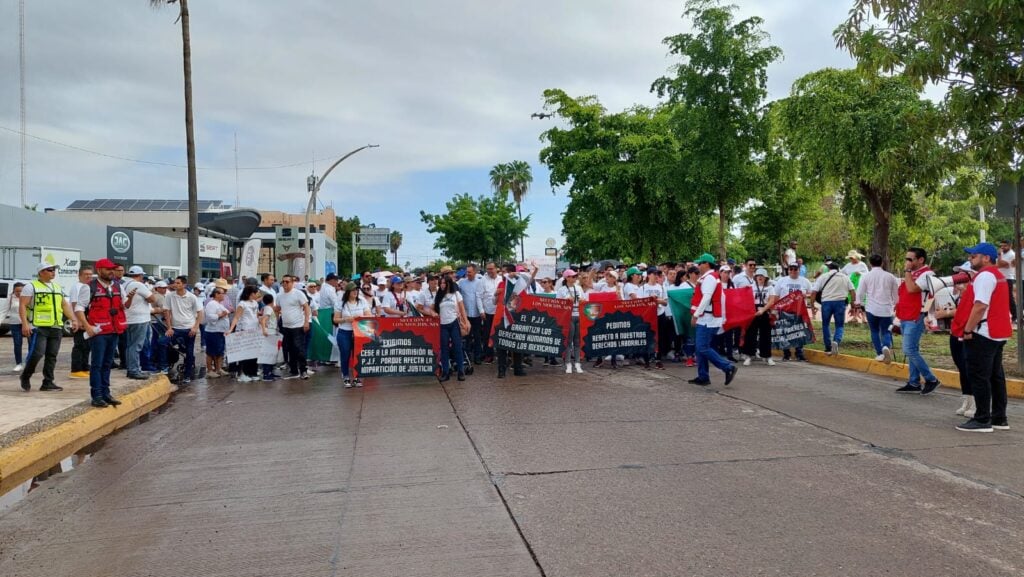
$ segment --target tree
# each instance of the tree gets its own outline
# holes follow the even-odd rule
[[[842,208],[844,213],[857,219],[872,217],[873,223],[871,251],[887,259],[890,247],[890,228],[894,210],[913,221],[918,206],[912,201],[915,189],[927,193],[935,191],[953,158],[938,140],[943,125],[942,116],[933,104],[920,98],[919,91],[903,78],[866,77],[855,70],[823,69],[800,78],[794,83],[790,97],[780,103],[780,116],[787,150],[800,161],[802,177],[812,186],[839,189],[842,193]]]
[[[528,192],[533,180],[532,174],[529,164],[524,161],[517,160],[508,163],[498,164],[491,170],[490,175],[491,184],[494,192],[507,196],[511,194],[516,204],[519,220],[522,221],[521,202]],[[524,238],[520,235],[521,260],[525,260]]]
[[[388,266],[386,254],[379,250],[356,249],[356,267],[353,271],[351,266],[352,258],[352,233],[358,233],[363,226],[358,216],[354,216],[350,218],[336,217],[336,229],[337,261],[339,265],[339,276],[345,279],[351,278],[351,275],[368,270],[377,270]]]
[[[944,103],[958,132],[966,138],[978,161],[994,169],[1019,168],[1024,154],[1024,3],[1011,0],[856,0],[848,18],[834,33],[838,45],[847,49],[865,70],[900,74],[918,86],[928,83],[943,83],[949,86]]]
[[[569,185],[569,204],[563,216],[563,233],[566,237],[565,254],[571,261],[580,262],[606,258],[623,258],[633,260],[676,258],[681,255],[699,254],[703,246],[701,216],[709,213],[685,193],[674,178],[679,160],[678,145],[669,128],[670,115],[665,107],[651,108],[637,106],[618,114],[608,114],[595,96],[572,98],[561,90],[553,89],[544,91],[545,107],[567,123],[569,128],[551,128],[541,135],[547,144],[540,154],[541,161],[549,167],[551,187]]]
[[[190,285],[194,285],[200,278],[198,203],[197,176],[196,169],[193,108],[190,33],[190,21],[188,0],[149,0],[151,7],[158,8],[164,4],[178,4],[182,34],[185,114],[188,192],[188,221],[187,242],[188,280]]]
[[[397,253],[402,243],[402,233],[396,230],[390,233],[389,239],[390,249],[394,256],[394,266],[397,267],[398,265],[397,257]]]
[[[433,248],[441,250],[447,258],[459,261],[484,262],[488,260],[502,260],[513,258],[516,240],[521,239],[529,223],[529,218],[517,218],[514,206],[505,194],[495,193],[490,196],[473,197],[468,194],[457,195],[447,202],[445,213],[436,215],[420,212],[422,222],[428,225],[428,232],[438,235]]]
[[[723,6],[716,0],[688,0],[683,17],[691,20],[695,33],[686,33],[664,38],[671,54],[683,60],[673,67],[674,76],[662,77],[654,82],[651,89],[661,97],[667,96],[673,111],[673,129],[679,142],[682,156],[680,166],[691,193],[702,198],[719,211],[718,247],[721,258],[725,258],[727,224],[733,212],[750,198],[760,178],[755,156],[763,151],[766,131],[762,107],[767,94],[767,66],[782,56],[781,48],[764,45],[768,35],[761,30],[763,20],[757,16],[735,22],[736,6]]]

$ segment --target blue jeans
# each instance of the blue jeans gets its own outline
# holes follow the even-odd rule
[[[22,334],[22,324],[15,325],[9,325],[12,338],[14,351],[15,365],[22,365],[25,357],[23,357],[23,348],[24,338]],[[32,357],[32,345],[34,341],[30,339],[27,357]]]
[[[826,351],[830,350],[832,345],[833,340],[838,343],[842,341],[844,330],[844,326],[846,311],[846,304],[845,300],[840,300],[836,301],[824,301],[821,303],[822,319],[822,329],[824,340],[824,347]],[[835,322],[835,332],[834,339],[831,334],[830,325],[833,318]]]
[[[110,381],[111,369],[113,364],[114,354],[118,347],[119,335],[115,334],[100,334],[90,338],[90,392],[92,399],[102,399],[110,396]]]
[[[127,371],[129,375],[136,375],[141,373],[141,362],[140,355],[145,342],[149,336],[149,322],[132,324],[127,325],[127,340],[126,353]]]
[[[339,328],[337,332],[337,340],[340,356],[339,362],[343,378],[349,379],[352,354],[354,349],[354,334],[353,330],[347,330]]]
[[[184,378],[191,380],[194,372],[195,364],[195,356],[194,351],[195,339],[195,335],[189,336],[190,329],[174,329],[174,334],[173,339],[179,343],[184,350]]]
[[[903,335],[902,350],[906,357],[906,361],[909,367],[909,384],[920,384],[921,378],[926,382],[932,382],[937,380],[919,351],[919,346],[925,327],[925,314],[921,313],[917,321],[901,321],[901,331]]]
[[[449,347],[451,347],[451,352],[455,357],[455,363],[458,374],[463,374],[464,370],[463,365],[464,357],[461,333],[458,321],[453,322],[441,325],[441,362],[442,376],[447,376],[450,372],[450,352]]]
[[[696,348],[697,370],[697,378],[704,381],[710,381],[709,370],[709,362],[719,369],[725,372],[732,370],[733,366],[719,355],[717,351],[711,346],[713,338],[717,333],[719,329],[716,327],[708,327],[701,325],[695,326],[696,334]]]
[[[875,316],[866,311],[866,315],[868,323],[873,347],[877,355],[881,355],[883,346],[892,349],[892,337],[891,328],[893,317],[889,316],[885,317]]]
[[[167,342],[164,334],[166,330],[162,324],[151,323],[151,333],[152,337],[150,345],[150,351],[148,357],[149,364],[157,371],[163,371],[167,369]]]

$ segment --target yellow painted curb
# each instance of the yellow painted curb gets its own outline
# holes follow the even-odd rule
[[[856,371],[904,381],[908,378],[909,372],[907,365],[902,363],[885,363],[866,358],[840,354],[834,357],[817,350],[805,349],[804,353],[809,361],[818,364]],[[941,369],[932,369],[932,371],[941,382],[943,387],[959,390],[959,372]],[[1009,397],[1024,399],[1024,380],[1007,378],[1007,393]]]
[[[123,427],[164,404],[176,388],[165,375],[161,375],[144,386],[120,398],[123,404],[116,408],[93,408],[69,420],[19,440],[10,446],[0,450],[0,494],[5,493],[22,483],[50,469],[66,458],[99,439]]]

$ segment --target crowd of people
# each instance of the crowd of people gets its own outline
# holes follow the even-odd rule
[[[956,414],[969,418],[958,430],[987,432],[1008,427],[1002,350],[1012,331],[1015,256],[1007,241],[998,248],[985,242],[966,250],[970,258],[944,277],[929,269],[924,249],[909,248],[898,277],[887,270],[880,255],[868,258],[852,249],[843,263],[829,259],[810,277],[793,241],[771,274],[753,258],[740,263],[704,254],[690,262],[579,267],[541,274],[535,263],[470,265],[421,275],[366,271],[346,281],[331,273],[320,282],[287,275],[279,281],[270,273],[248,279],[223,279],[190,287],[185,276],[168,281],[148,277],[140,266],[124,267],[105,258],[82,270],[67,299],[54,280],[55,266],[40,262],[36,281],[15,285],[10,323],[14,327],[16,369],[26,392],[42,360],[42,391],[61,390],[54,376],[65,318],[70,319],[73,338],[70,378],[89,379],[93,406],[103,407],[121,404],[110,392],[110,372],[115,367],[137,380],[168,369],[172,357],[184,357],[183,386],[194,379],[196,338],[205,354],[207,378],[231,376],[242,382],[309,378],[317,366],[311,347],[313,329],[325,331],[337,345],[336,359],[321,363],[338,366],[344,388],[362,387],[361,378],[353,372],[354,323],[365,317],[438,316],[442,346],[438,378],[465,380],[468,366],[497,363],[497,378],[526,375],[525,366],[564,364],[558,357],[535,358],[494,348],[490,337],[500,299],[525,292],[572,301],[572,319],[564,362],[565,374],[582,373],[585,362],[614,369],[630,363],[663,370],[667,361],[698,369],[690,384],[710,385],[710,365],[722,371],[727,386],[741,367],[757,361],[773,367],[772,316],[776,303],[797,293],[814,316],[820,309],[822,346],[829,355],[839,355],[846,321],[867,323],[877,362],[892,362],[893,332],[899,331],[910,375],[897,392],[930,395],[940,384],[920,352],[921,335],[938,325],[950,331],[950,353],[959,371],[963,401]],[[619,300],[654,298],[657,305],[658,337],[651,353],[628,359],[616,354],[588,359],[581,351],[579,318],[581,305],[595,293],[614,293]],[[258,364],[256,359],[225,363],[225,334],[254,330],[280,339],[283,361]],[[724,289],[749,287],[755,313],[747,326],[723,330],[728,316]],[[669,292],[692,289],[691,325],[677,332]],[[781,361],[807,361],[803,348],[782,349]],[[326,309],[332,326],[324,326],[315,316]],[[29,351],[23,363],[23,339],[27,339]]]

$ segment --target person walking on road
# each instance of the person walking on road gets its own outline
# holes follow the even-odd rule
[[[8,325],[12,337],[13,351],[15,362],[14,373],[20,373],[24,368],[24,336],[22,332],[22,324],[20,316],[20,301],[22,290],[25,285],[21,282],[15,282],[8,298],[8,307],[4,323]],[[30,349],[27,356],[31,356],[32,352]]]
[[[149,337],[151,304],[156,301],[153,292],[144,281],[144,270],[138,265],[131,267],[128,271],[127,276],[129,280],[122,287],[126,296],[127,342],[126,354],[127,374],[128,379],[142,380],[147,379],[150,375],[142,372],[140,358],[144,344]]]
[[[90,342],[85,338],[84,327],[80,327],[73,332],[73,346],[71,354],[71,366],[70,379],[89,379]],[[69,298],[72,310],[76,309],[78,295],[82,287],[90,282],[93,278],[94,268],[87,266],[81,266],[78,275],[78,280],[72,287],[69,293]]]
[[[190,385],[195,368],[195,340],[204,317],[202,304],[195,295],[187,290],[188,277],[183,275],[174,279],[173,292],[168,293],[165,298],[165,320],[167,329],[165,335],[179,343],[184,350],[184,376],[182,380],[183,385]]]
[[[283,347],[290,372],[284,379],[291,379],[300,378],[304,380],[309,378],[306,365],[305,342],[306,333],[310,330],[310,311],[309,302],[304,293],[294,287],[296,277],[288,275],[281,280],[282,292],[277,295],[276,307],[281,319]]]
[[[123,286],[114,279],[114,271],[117,265],[109,259],[102,259],[96,263],[98,278],[94,279],[80,289],[75,311],[79,322],[85,329],[85,335],[91,342],[90,375],[90,391],[93,407],[119,406],[121,402],[112,397],[110,389],[110,378],[115,352],[119,344],[119,338],[126,330],[126,316],[122,294]]]
[[[372,316],[367,302],[360,297],[359,290],[354,283],[350,283],[339,298],[335,300],[333,319],[338,328],[337,339],[340,355],[339,362],[345,388],[362,387],[361,378],[350,379],[350,374],[354,344],[354,330],[353,323],[358,319]]]
[[[958,307],[957,317],[967,316],[962,329],[954,318],[954,331],[962,334],[967,352],[966,361],[976,407],[974,416],[955,428],[967,432],[991,432],[995,429],[1008,430],[1009,426],[1006,413],[1007,405],[1006,381],[1002,361],[1003,349],[1012,332],[1009,298],[1009,287],[997,266],[998,256],[995,246],[989,243],[981,243],[965,250],[970,256],[971,268],[978,272],[964,294]]]
[[[896,315],[900,322],[900,329],[903,336],[902,346],[909,368],[909,378],[907,383],[895,392],[900,393],[916,393],[927,395],[933,392],[940,384],[920,352],[920,341],[925,330],[926,316],[923,306],[926,297],[931,290],[930,278],[934,272],[926,265],[927,257],[925,249],[912,247],[907,250],[905,258],[904,278],[898,292],[898,301],[896,307]]]
[[[714,271],[716,262],[712,255],[704,253],[696,261],[701,276],[694,290],[691,325],[696,331],[697,377],[687,382],[704,386],[710,385],[709,362],[725,373],[725,385],[730,385],[739,369],[721,357],[712,346],[712,340],[723,326],[726,312],[724,295],[720,280]]]
[[[42,391],[59,391],[64,389],[55,383],[54,373],[64,327],[64,318],[71,319],[71,331],[77,330],[78,324],[70,304],[64,297],[60,285],[53,280],[56,274],[57,267],[45,262],[37,264],[37,279],[22,287],[19,308],[22,336],[29,339],[29,359],[20,376],[20,387],[26,391],[31,390],[31,380],[40,360],[44,358]]]

